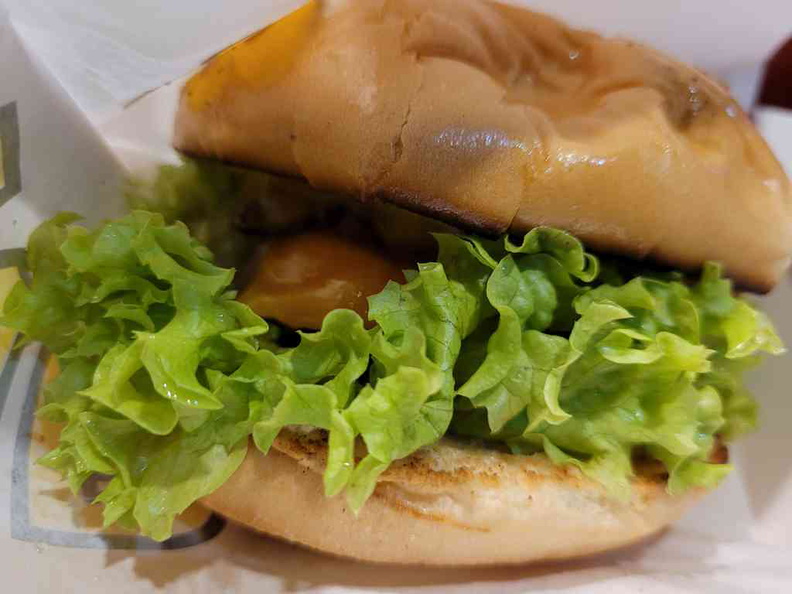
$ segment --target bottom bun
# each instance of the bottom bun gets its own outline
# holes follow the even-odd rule
[[[370,562],[451,566],[508,564],[572,558],[619,548],[644,539],[674,522],[705,491],[693,490],[680,497],[667,495],[663,476],[640,475],[633,480],[633,494],[626,502],[611,498],[600,485],[586,478],[575,468],[554,466],[544,455],[517,456],[446,439],[392,465],[381,478],[373,495],[356,517],[341,496],[325,498],[321,475],[327,451],[321,434],[282,432],[270,453],[264,457],[252,444],[242,465],[225,484],[202,501],[211,509],[250,528],[328,553]]]

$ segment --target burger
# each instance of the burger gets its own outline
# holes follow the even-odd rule
[[[138,210],[91,231],[75,224],[76,216],[62,213],[33,232],[28,248],[32,285],[18,284],[5,302],[2,322],[47,345],[58,357],[61,373],[47,389],[39,415],[62,425],[59,443],[40,463],[61,471],[75,491],[95,474],[103,479],[104,519],[160,540],[170,537],[174,517],[196,502],[252,529],[329,553],[366,561],[434,565],[502,564],[575,557],[625,546],[662,531],[729,473],[727,444],[756,424],[756,403],[741,382],[743,373],[763,356],[784,351],[771,323],[743,293],[770,291],[783,275],[792,252],[792,207],[789,180],[758,133],[724,88],[701,72],[640,44],[575,30],[545,15],[482,0],[375,0],[311,3],[214,57],[185,84],[176,116],[174,145],[188,160],[136,194]]]

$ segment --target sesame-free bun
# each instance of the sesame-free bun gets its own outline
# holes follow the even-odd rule
[[[468,229],[492,235],[546,225],[567,229],[595,249],[654,259],[683,269],[696,269],[706,260],[720,261],[741,285],[760,291],[771,289],[788,263],[792,242],[790,182],[753,125],[724,88],[700,72],[640,44],[575,30],[543,15],[483,0],[371,0],[364,2],[314,2],[213,58],[184,87],[176,122],[175,145],[184,152],[305,178],[314,186],[369,200],[384,200]]]
[[[553,465],[544,455],[518,456],[446,439],[393,464],[380,478],[376,490],[356,517],[347,506],[343,496],[325,498],[321,476],[326,457],[326,447],[320,431],[306,434],[284,430],[266,457],[251,444],[242,466],[216,491],[201,501],[212,510],[250,528],[328,553],[370,562],[433,565],[486,565],[520,563],[573,558],[618,548],[643,540],[674,522],[704,491],[699,489],[675,497],[667,494],[664,476],[638,470],[630,500],[622,501],[608,494],[600,485],[584,477],[577,469]]]

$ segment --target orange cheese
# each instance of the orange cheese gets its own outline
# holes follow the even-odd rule
[[[306,45],[319,21],[320,11],[316,1],[311,1],[299,9],[261,31],[231,46],[213,58],[206,66],[199,77],[192,77],[184,88],[192,108],[198,110],[209,106],[220,97],[227,87],[242,83],[258,87],[276,83],[291,70],[302,50]]]
[[[367,312],[367,297],[380,292],[389,280],[405,281],[398,265],[376,249],[329,232],[311,232],[274,240],[259,261],[248,285],[238,298],[262,317],[276,320],[293,328],[319,329],[326,314],[335,309],[342,308],[354,310],[366,320]]]

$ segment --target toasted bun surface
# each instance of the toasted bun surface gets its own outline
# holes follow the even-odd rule
[[[177,119],[175,145],[182,151],[306,178],[314,186],[369,199],[383,199],[462,227],[495,234],[545,224],[570,230],[596,249],[655,259],[682,268],[696,268],[708,259],[723,262],[729,274],[748,287],[763,291],[772,287],[787,264],[792,246],[792,210],[789,180],[751,123],[723,88],[697,71],[643,46],[575,30],[535,13],[481,0],[373,0],[365,2],[312,3],[214,58],[184,87]]]
[[[312,434],[303,435],[284,431],[266,457],[251,445],[243,464],[227,482],[202,502],[211,509],[253,529],[329,553],[371,562],[437,565],[474,565],[519,563],[572,558],[621,547],[646,538],[678,519],[685,509],[701,495],[702,490],[675,497],[666,494],[664,479],[647,477],[635,479],[632,499],[622,502],[609,497],[599,485],[583,477],[577,470],[553,465],[543,455],[517,456],[463,444],[447,439],[394,464],[381,478],[374,493],[357,517],[347,508],[343,497],[325,498],[321,478],[326,446]]]

